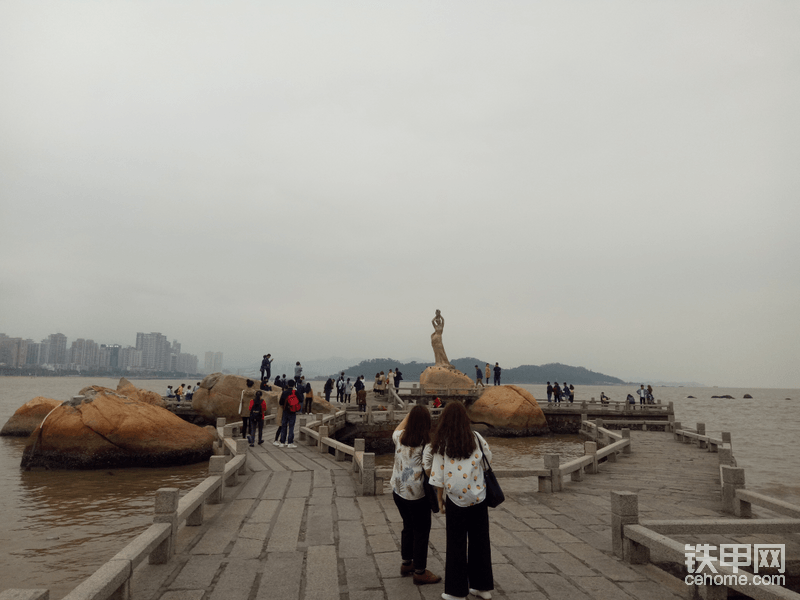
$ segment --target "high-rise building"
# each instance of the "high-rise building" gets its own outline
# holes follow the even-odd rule
[[[172,371],[170,361],[171,349],[166,337],[160,333],[155,332],[153,333],[137,333],[136,345],[136,349],[142,351],[142,368],[149,370],[160,371]]]
[[[206,352],[205,355],[205,369],[204,369],[206,373],[214,373],[222,371],[223,356],[223,352]]]
[[[67,338],[63,333],[50,334],[47,339],[48,345],[48,352],[45,364],[49,364],[58,367],[64,366],[68,363],[67,344]]]

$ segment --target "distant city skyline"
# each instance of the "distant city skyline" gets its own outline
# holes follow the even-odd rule
[[[0,366],[13,369],[34,366],[64,370],[109,370],[200,373],[198,357],[194,354],[182,352],[182,345],[176,338],[171,342],[160,332],[136,332],[134,345],[125,345],[114,343],[99,343],[91,338],[77,337],[68,347],[69,339],[64,333],[50,334],[37,343],[31,338],[16,337],[0,331]],[[207,351],[205,355],[204,372],[222,371],[223,366],[223,352]]]

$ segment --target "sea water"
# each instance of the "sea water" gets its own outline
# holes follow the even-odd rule
[[[0,437],[0,509],[4,517],[0,522],[0,591],[13,587],[50,588],[52,600],[59,600],[152,523],[154,491],[161,487],[178,487],[184,494],[207,475],[207,463],[172,468],[83,471],[25,471],[19,468],[25,439]],[[800,422],[800,390],[705,388],[664,388],[655,388],[655,397],[665,403],[674,402],[676,419],[693,428],[697,422],[705,422],[709,434],[731,431],[736,459],[746,469],[747,487],[800,504],[800,450],[793,444]],[[67,377],[52,378],[0,377],[0,425],[6,422],[18,407],[38,395],[65,401],[90,384],[116,388],[119,379]],[[541,468],[544,454],[559,453],[563,461],[583,454],[580,436],[548,436],[535,438],[487,438],[495,456],[494,465],[499,468]],[[578,386],[575,401],[600,397],[600,391],[620,402],[635,386]],[[167,386],[190,381],[133,380],[136,386],[163,394]],[[546,403],[545,385],[524,385],[541,403]],[[711,395],[732,395],[734,399],[711,399]],[[321,392],[322,382],[311,382],[317,392]]]

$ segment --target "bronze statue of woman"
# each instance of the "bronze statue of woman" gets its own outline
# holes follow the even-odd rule
[[[434,332],[431,336],[431,343],[433,348],[435,361],[435,366],[451,366],[445,352],[442,340],[442,334],[444,326],[444,320],[439,310],[437,308],[435,316],[432,321]]]

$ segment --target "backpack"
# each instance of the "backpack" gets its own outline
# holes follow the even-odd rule
[[[301,410],[301,406],[298,398],[293,389],[291,393],[287,398],[286,402],[289,412],[295,413]]]
[[[254,402],[253,407],[250,412],[250,419],[261,420],[263,419],[263,406],[261,402]]]

